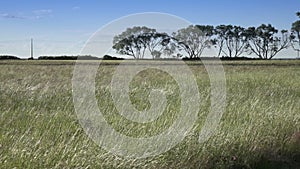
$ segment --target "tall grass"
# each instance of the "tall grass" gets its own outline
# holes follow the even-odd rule
[[[300,168],[300,138],[295,137],[300,130],[300,61],[252,61],[224,62],[227,84],[227,97],[226,110],[221,121],[217,133],[206,142],[199,145],[198,139],[201,128],[210,107],[210,89],[208,76],[203,65],[193,62],[187,62],[196,78],[201,98],[201,107],[196,124],[184,141],[169,151],[158,156],[144,159],[125,159],[107,152],[92,141],[84,132],[77,119],[72,100],[72,76],[74,65],[74,61],[0,61],[0,168],[141,168],[290,168]],[[140,72],[133,80],[130,85],[130,100],[138,110],[145,110],[151,106],[147,96],[153,88],[163,90],[166,94],[168,101],[167,109],[162,116],[152,123],[141,124],[132,122],[119,115],[115,107],[109,91],[111,79],[118,62],[111,62],[107,61],[104,66],[99,67],[96,83],[96,92],[99,108],[103,113],[106,119],[117,131],[132,137],[148,137],[158,134],[168,128],[176,118],[180,107],[180,100],[178,86],[172,77],[164,72],[152,69]]]

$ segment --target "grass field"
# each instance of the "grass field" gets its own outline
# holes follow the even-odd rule
[[[196,62],[186,62],[196,77],[201,99],[201,108],[195,125],[184,141],[169,151],[158,156],[141,159],[125,159],[107,152],[92,141],[85,133],[78,121],[74,108],[72,94],[72,77],[75,61],[0,61],[0,168],[246,168],[300,168],[300,60],[275,60],[273,61],[223,61],[227,83],[227,97],[226,110],[222,118],[217,133],[206,142],[199,145],[198,140],[200,129],[210,108],[210,83],[204,66]],[[119,62],[115,61],[106,61],[104,65],[99,67],[96,82],[96,92],[99,108],[108,122],[118,131],[131,137],[145,137],[156,135],[169,127],[175,119],[180,107],[180,102],[178,86],[172,77],[164,72],[152,69],[139,73],[130,84],[130,98],[135,107],[139,110],[149,109],[150,104],[147,98],[152,88],[164,90],[168,101],[168,109],[155,122],[143,124],[131,122],[119,115],[113,103],[109,89],[112,76]],[[129,67],[132,61],[127,61]]]

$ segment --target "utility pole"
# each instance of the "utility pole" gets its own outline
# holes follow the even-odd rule
[[[34,56],[33,51],[33,39],[31,37],[31,58],[29,59],[33,59],[33,54]]]

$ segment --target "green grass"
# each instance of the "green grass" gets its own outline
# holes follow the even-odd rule
[[[73,106],[72,89],[72,77],[75,61],[0,61],[0,168],[141,168],[277,168],[300,168],[300,138],[294,137],[295,133],[300,132],[300,60],[276,61],[229,61],[223,62],[227,81],[227,97],[226,110],[221,121],[217,133],[206,142],[199,145],[198,139],[201,128],[210,107],[210,89],[208,76],[203,65],[195,62],[187,62],[196,78],[201,98],[200,104],[201,108],[195,125],[184,141],[169,151],[158,156],[141,159],[125,159],[107,152],[92,141],[85,133],[79,123]],[[141,124],[132,122],[119,115],[109,92],[110,82],[118,61],[106,61],[104,66],[99,67],[96,82],[96,92],[99,108],[108,122],[118,131],[132,137],[147,137],[156,135],[168,128],[176,118],[180,108],[180,100],[178,86],[172,77],[164,72],[152,69],[141,72],[134,78],[130,85],[130,99],[138,110],[148,109],[150,105],[148,96],[152,88],[164,90],[168,101],[168,107],[161,117],[151,123]],[[127,61],[129,66],[134,61]],[[160,62],[150,61],[156,63]]]

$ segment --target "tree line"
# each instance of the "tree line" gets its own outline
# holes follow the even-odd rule
[[[286,30],[280,30],[280,31],[270,24],[263,24],[257,27],[252,27],[246,28],[234,25],[219,25],[215,27],[210,25],[191,25],[174,32],[170,35],[166,33],[159,32],[155,29],[149,28],[145,26],[135,26],[131,28],[127,28],[124,32],[114,37],[112,47],[117,53],[131,56],[135,59],[143,59],[148,52],[154,59],[160,58],[162,54],[169,56],[180,58],[185,56],[191,59],[200,58],[205,50],[213,47],[217,49],[217,57],[221,57],[237,58],[244,54],[254,54],[261,59],[271,59],[281,51],[290,47],[292,47],[297,53],[299,58],[300,46],[300,20],[298,20],[293,23],[290,31]],[[300,18],[300,11],[295,14]]]

